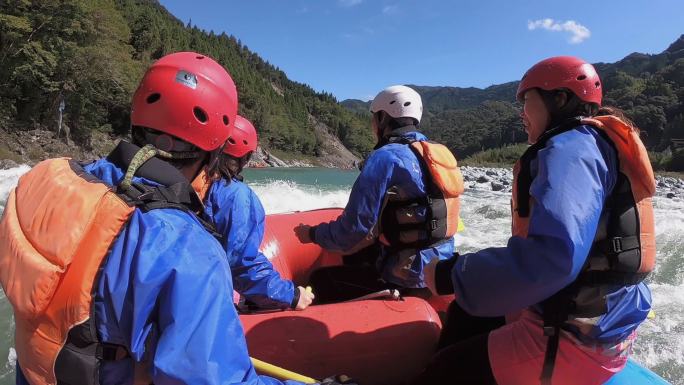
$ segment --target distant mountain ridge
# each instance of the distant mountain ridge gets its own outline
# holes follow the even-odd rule
[[[624,109],[642,131],[642,135],[649,149],[660,151],[672,146],[671,138],[684,138],[684,34],[660,54],[632,53],[616,63],[595,63],[596,68],[603,80],[605,105],[613,105]],[[432,138],[443,141],[463,157],[478,151],[524,141],[526,137],[523,132],[518,117],[520,106],[515,100],[518,80],[481,89],[473,87],[425,86],[409,85],[421,94],[425,108],[423,130]],[[358,114],[368,114],[369,102],[353,99],[341,101],[342,106]]]

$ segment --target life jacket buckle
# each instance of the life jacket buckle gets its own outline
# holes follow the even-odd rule
[[[611,239],[612,245],[612,251],[615,253],[619,253],[623,251],[622,244],[622,238],[620,237],[615,237]]]
[[[434,219],[430,221],[430,229],[433,231],[437,229],[438,227],[438,221]]]

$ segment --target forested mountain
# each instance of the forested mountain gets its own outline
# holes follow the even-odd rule
[[[235,37],[203,30],[178,20],[155,0],[5,0],[0,3],[0,128],[11,131],[56,127],[59,105],[64,101],[64,123],[69,127],[73,139],[86,148],[94,131],[123,135],[128,133],[130,98],[146,67],[165,53],[183,50],[194,50],[215,58],[229,70],[238,86],[241,113],[254,121],[261,135],[261,143],[268,149],[316,157],[322,150],[326,135],[320,135],[321,128],[328,131],[359,156],[367,153],[373,145],[367,102],[350,99],[339,104],[332,94],[316,91],[307,85],[289,80],[283,71],[259,57]],[[684,35],[665,51],[657,55],[632,54],[615,64],[595,64],[604,81],[605,102],[623,108],[642,130],[643,138],[651,151],[663,151],[671,147],[672,138],[684,138]],[[444,142],[462,158],[481,150],[523,141],[525,137],[518,117],[520,105],[514,100],[517,81],[481,89],[473,88],[414,86],[423,97],[425,106],[423,129],[431,138]]]
[[[194,26],[184,24],[154,0],[5,0],[0,3],[0,124],[6,129],[54,128],[57,124],[58,106],[64,101],[64,120],[76,142],[87,143],[94,129],[124,136],[128,131],[130,98],[145,69],[150,63],[169,52],[188,50],[198,51],[214,58],[227,68],[238,86],[241,113],[252,120],[260,132],[262,145],[270,149],[315,156],[321,145],[313,127],[321,122],[350,149],[357,154],[364,154],[373,146],[368,122],[340,106],[332,94],[317,92],[307,85],[289,80],[284,72],[264,60],[233,36],[204,31]]]
[[[634,53],[615,63],[599,63],[595,65],[603,80],[605,93],[604,104],[617,106],[625,110],[641,130],[643,139],[650,150],[655,151],[668,150],[672,144],[672,138],[684,138],[684,34],[662,53],[654,55]],[[422,95],[425,107],[423,129],[430,137],[444,142],[462,158],[478,151],[524,141],[527,136],[523,134],[519,117],[520,105],[514,100],[518,81],[484,88],[430,87],[410,85]],[[358,100],[346,100],[340,103],[354,113],[367,113],[369,103]]]

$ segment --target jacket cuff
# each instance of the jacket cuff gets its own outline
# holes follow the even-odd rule
[[[293,288],[294,290],[292,302],[290,304],[291,309],[296,309],[296,307],[299,301],[300,297],[300,291],[298,287],[293,283]]]
[[[461,256],[457,253],[455,253],[451,258],[444,260],[438,262],[435,271],[435,284],[438,295],[454,294],[455,291],[453,285],[452,276],[451,272],[457,260]]]
[[[316,238],[315,240],[316,234],[316,230],[317,226],[311,226],[308,231],[309,233],[309,237],[313,243],[316,243]]]

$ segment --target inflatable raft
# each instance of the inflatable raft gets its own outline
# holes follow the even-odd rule
[[[442,325],[441,318],[453,296],[432,297],[428,300],[412,297],[397,300],[392,298],[362,300],[326,305],[312,306],[303,311],[281,311],[246,313],[240,315],[251,356],[277,366],[314,378],[321,378],[334,374],[345,374],[365,385],[391,385],[400,384],[417,375],[425,366],[435,351]],[[325,251],[315,244],[300,244],[292,229],[300,223],[313,225],[334,219],[341,213],[341,209],[330,209],[268,215],[266,219],[265,234],[261,249],[284,279],[292,279],[298,285],[306,286],[311,272],[320,267],[342,264],[341,255]],[[651,372],[631,361],[627,367],[607,383],[613,385],[669,384]]]

